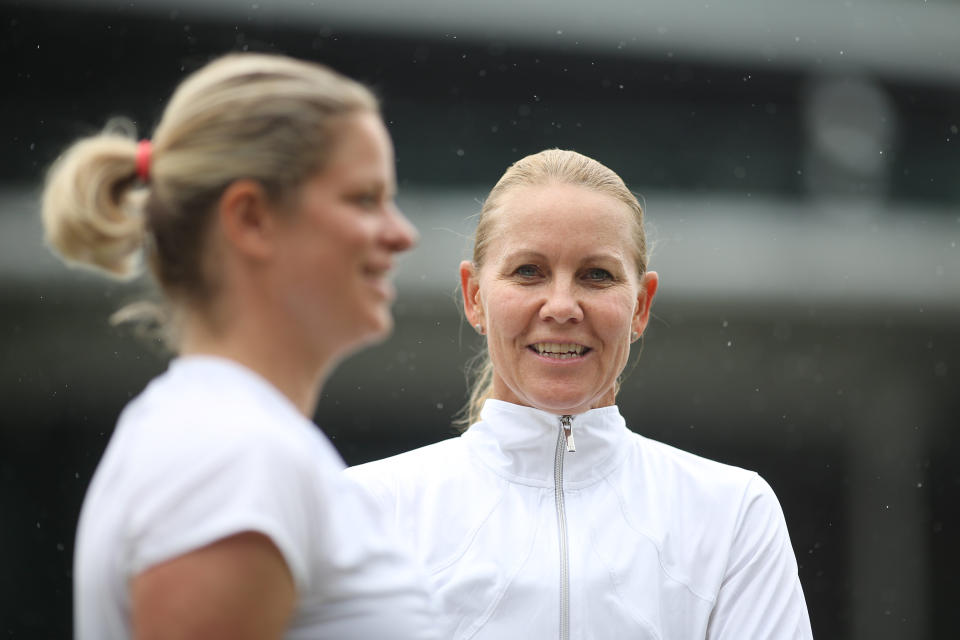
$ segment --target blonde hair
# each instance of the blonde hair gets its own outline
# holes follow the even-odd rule
[[[616,173],[598,161],[573,151],[556,149],[550,149],[524,157],[510,166],[492,189],[482,207],[474,236],[473,265],[478,272],[484,263],[486,252],[495,232],[493,212],[499,210],[504,196],[516,187],[544,185],[554,183],[582,186],[610,196],[624,203],[633,215],[633,237],[638,275],[642,277],[647,272],[648,252],[643,222],[643,209],[639,201]],[[455,423],[465,428],[478,421],[483,404],[493,394],[493,366],[487,349],[483,349],[468,365],[469,397],[467,405],[462,409]]]
[[[321,65],[270,54],[230,54],[213,61],[186,78],[173,94],[153,135],[148,184],[140,183],[136,169],[137,143],[133,136],[110,130],[73,143],[50,168],[43,195],[42,212],[46,241],[68,264],[91,267],[113,277],[128,279],[136,276],[144,249],[153,273],[165,296],[175,303],[208,304],[216,280],[203,260],[207,227],[215,204],[228,184],[239,179],[255,179],[272,201],[284,204],[309,177],[321,169],[336,141],[336,117],[379,109],[376,99],[366,87]]]

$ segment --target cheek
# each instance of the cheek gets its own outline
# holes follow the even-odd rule
[[[632,298],[625,295],[609,300],[605,304],[598,306],[595,316],[599,325],[598,329],[602,331],[607,341],[616,347],[623,347],[624,351],[629,351],[629,336],[631,331],[634,307]]]
[[[489,329],[495,332],[497,338],[509,338],[518,333],[526,326],[532,314],[529,297],[518,291],[507,289],[494,289],[492,295],[488,295],[484,301],[485,312]]]

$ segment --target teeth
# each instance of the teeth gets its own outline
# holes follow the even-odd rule
[[[535,343],[533,346],[540,355],[547,355],[551,357],[562,359],[567,359],[581,356],[584,349],[583,345],[572,343]]]

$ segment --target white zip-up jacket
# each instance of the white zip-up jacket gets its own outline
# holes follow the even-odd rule
[[[461,436],[389,458],[349,469],[347,473],[366,487],[395,520],[401,535],[428,569],[442,609],[440,636],[453,639],[567,639],[748,640],[812,638],[810,624],[782,511],[769,485],[755,473],[710,461],[631,433],[615,405],[568,417],[490,399],[483,406],[480,420]]]

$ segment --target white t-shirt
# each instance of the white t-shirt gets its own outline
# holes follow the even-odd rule
[[[263,378],[229,360],[204,356],[180,357],[125,408],[86,495],[78,528],[74,572],[75,636],[80,640],[107,640],[131,637],[129,580],[146,568],[237,533],[249,531],[265,534],[278,548],[292,573],[297,593],[297,606],[285,638],[306,639],[432,638],[432,606],[417,569],[395,546],[395,541],[363,492],[342,475],[343,462],[321,431]]]

